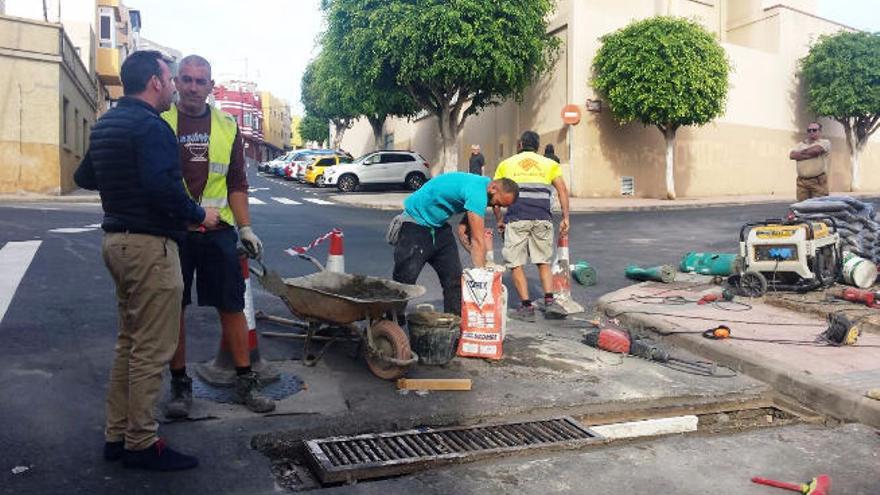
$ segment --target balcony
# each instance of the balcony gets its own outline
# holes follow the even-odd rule
[[[116,8],[116,9],[120,8],[120,0],[97,0],[97,6],[100,7],[107,7]]]
[[[117,86],[121,85],[120,72],[120,54],[118,49],[112,48],[98,48],[97,53],[97,73],[98,77],[102,83],[108,86]]]

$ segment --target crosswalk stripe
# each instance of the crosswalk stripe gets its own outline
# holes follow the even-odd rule
[[[300,205],[303,203],[284,197],[272,197],[271,199],[279,203],[289,205]]]
[[[309,202],[320,205],[332,205],[335,203],[328,201],[327,201],[315,198],[303,198],[303,200]]]
[[[1,323],[24,275],[43,241],[25,241],[23,242],[8,242],[0,251],[0,275],[0,294],[0,321]]]
[[[249,197],[248,200],[249,204],[254,205],[262,205],[266,204],[265,202],[257,198],[253,197]]]

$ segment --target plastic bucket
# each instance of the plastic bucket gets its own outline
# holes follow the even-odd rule
[[[877,267],[873,262],[846,251],[843,256],[843,274],[844,282],[849,285],[864,289],[870,288],[875,283],[878,273]]]
[[[420,363],[427,365],[443,365],[451,361],[455,354],[460,333],[460,317],[455,315],[437,312],[432,310],[427,311],[419,310],[407,316],[411,348],[419,357]]]

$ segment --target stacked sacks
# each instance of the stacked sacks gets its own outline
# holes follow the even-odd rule
[[[876,264],[880,264],[880,218],[877,214],[875,205],[845,196],[829,196],[825,197],[813,198],[791,205],[792,210],[799,218],[820,220],[827,217],[831,217],[836,221],[841,240],[841,250],[851,252]]]

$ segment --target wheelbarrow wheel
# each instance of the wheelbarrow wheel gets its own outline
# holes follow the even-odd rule
[[[371,331],[374,350],[380,354],[379,356],[367,349],[366,358],[369,369],[378,377],[387,380],[392,380],[402,377],[406,370],[406,367],[396,365],[383,360],[382,356],[405,360],[411,358],[411,351],[408,338],[402,328],[392,321],[382,320],[373,325],[368,331]]]

